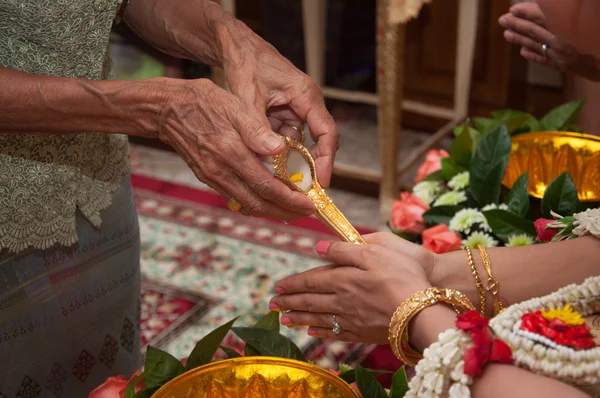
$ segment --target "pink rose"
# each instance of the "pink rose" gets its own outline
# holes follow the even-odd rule
[[[418,168],[417,175],[415,178],[415,184],[420,182],[428,176],[433,173],[441,169],[441,159],[449,156],[448,152],[444,150],[438,150],[432,149],[426,154],[426,158],[424,163]]]
[[[548,228],[548,225],[555,222],[555,220],[540,218],[535,221],[534,224],[537,234],[536,240],[543,242],[550,242],[557,233],[558,229]]]
[[[110,377],[101,385],[96,388],[89,394],[88,398],[124,398],[128,384],[141,374],[139,370],[132,375],[132,376],[128,381],[124,376]],[[143,391],[145,389],[143,379],[136,385],[135,392]]]
[[[461,246],[461,238],[457,233],[450,231],[446,225],[442,224],[426,229],[422,234],[423,246],[434,253],[441,254],[457,250],[459,250]]]
[[[402,192],[401,195],[401,200],[395,201],[393,205],[390,223],[394,229],[399,229],[407,233],[418,234],[424,230],[424,224],[423,213],[428,210],[428,206],[418,197],[410,193]]]

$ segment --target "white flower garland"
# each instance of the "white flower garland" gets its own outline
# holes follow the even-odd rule
[[[489,325],[497,337],[505,342],[511,348],[515,365],[575,386],[585,390],[600,383],[600,347],[584,350],[575,350],[569,347],[559,345],[533,333],[520,330],[520,320],[524,314],[563,306],[567,303],[584,316],[600,312],[600,276],[588,278],[582,285],[570,285],[542,298],[536,298],[511,306],[505,311],[491,320]],[[448,396],[454,398],[471,396],[469,386],[474,382],[472,378],[464,374],[463,350],[472,344],[470,336],[462,331],[453,328],[441,333],[438,341],[425,350],[424,357],[416,366],[416,375],[409,383],[409,391],[405,396],[409,398],[417,397],[444,398]]]

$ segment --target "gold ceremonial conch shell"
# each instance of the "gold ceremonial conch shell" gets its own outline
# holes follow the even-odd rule
[[[291,137],[283,136],[286,147],[282,153],[273,157],[273,170],[275,177],[292,189],[306,194],[315,206],[315,216],[341,239],[346,242],[358,244],[366,244],[363,238],[334,204],[318,181],[315,162],[310,152],[303,144],[305,137],[304,131],[289,125],[301,134],[300,141]],[[297,182],[292,181],[291,176],[302,175],[303,179]]]
[[[578,196],[581,201],[600,201],[600,137],[578,133],[566,132],[535,132],[533,133],[526,133],[512,137],[512,150],[503,183],[506,187],[511,187],[518,178],[527,171],[529,171],[529,194],[535,197],[542,198],[547,187],[554,179],[564,172],[568,171],[572,177],[578,190]]]
[[[287,359],[271,357],[244,357],[215,362],[202,366],[185,373],[170,381],[154,394],[153,398],[260,398],[264,397],[275,398],[359,398],[358,394],[343,380],[330,372],[308,363]]]

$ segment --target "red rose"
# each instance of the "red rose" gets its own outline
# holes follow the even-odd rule
[[[96,388],[89,394],[88,398],[124,398],[128,384],[141,374],[139,370],[128,380],[122,376],[110,377],[101,385]],[[144,390],[144,382],[142,378],[135,387],[135,392],[139,392]]]
[[[441,169],[441,159],[444,157],[449,157],[448,151],[443,150],[439,150],[431,149],[426,155],[426,159],[424,163],[418,168],[417,175],[414,180],[416,184],[420,182],[429,175]]]
[[[390,221],[392,228],[401,230],[408,233],[417,234],[423,232],[424,226],[423,213],[429,209],[427,205],[418,197],[410,193],[402,192],[401,195],[401,199],[394,202]]]
[[[462,314],[457,315],[456,325],[458,329],[465,331],[469,331],[475,328],[487,328],[489,323],[489,319],[482,316],[475,310],[472,310]]]
[[[441,254],[453,251],[459,250],[461,246],[461,238],[457,233],[450,231],[445,224],[441,224],[424,230],[422,234],[423,246],[434,253]]]
[[[553,228],[548,228],[548,225],[555,222],[555,220],[540,218],[535,221],[534,224],[537,234],[536,240],[543,242],[550,242],[556,234],[557,234],[558,230]]]

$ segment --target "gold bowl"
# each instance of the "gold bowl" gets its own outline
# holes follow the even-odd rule
[[[215,362],[199,367],[183,374],[172,380],[161,388],[154,394],[152,398],[257,398],[261,397],[278,398],[358,398],[359,396],[352,387],[334,374],[316,366],[303,362],[287,359],[271,357],[242,357]]]
[[[581,201],[600,201],[600,137],[585,134],[568,132],[535,132],[512,136],[512,150],[503,183],[509,189],[521,175],[529,170],[529,194],[535,197],[542,198],[549,183],[561,174],[568,171],[572,177],[578,190],[578,196]]]

